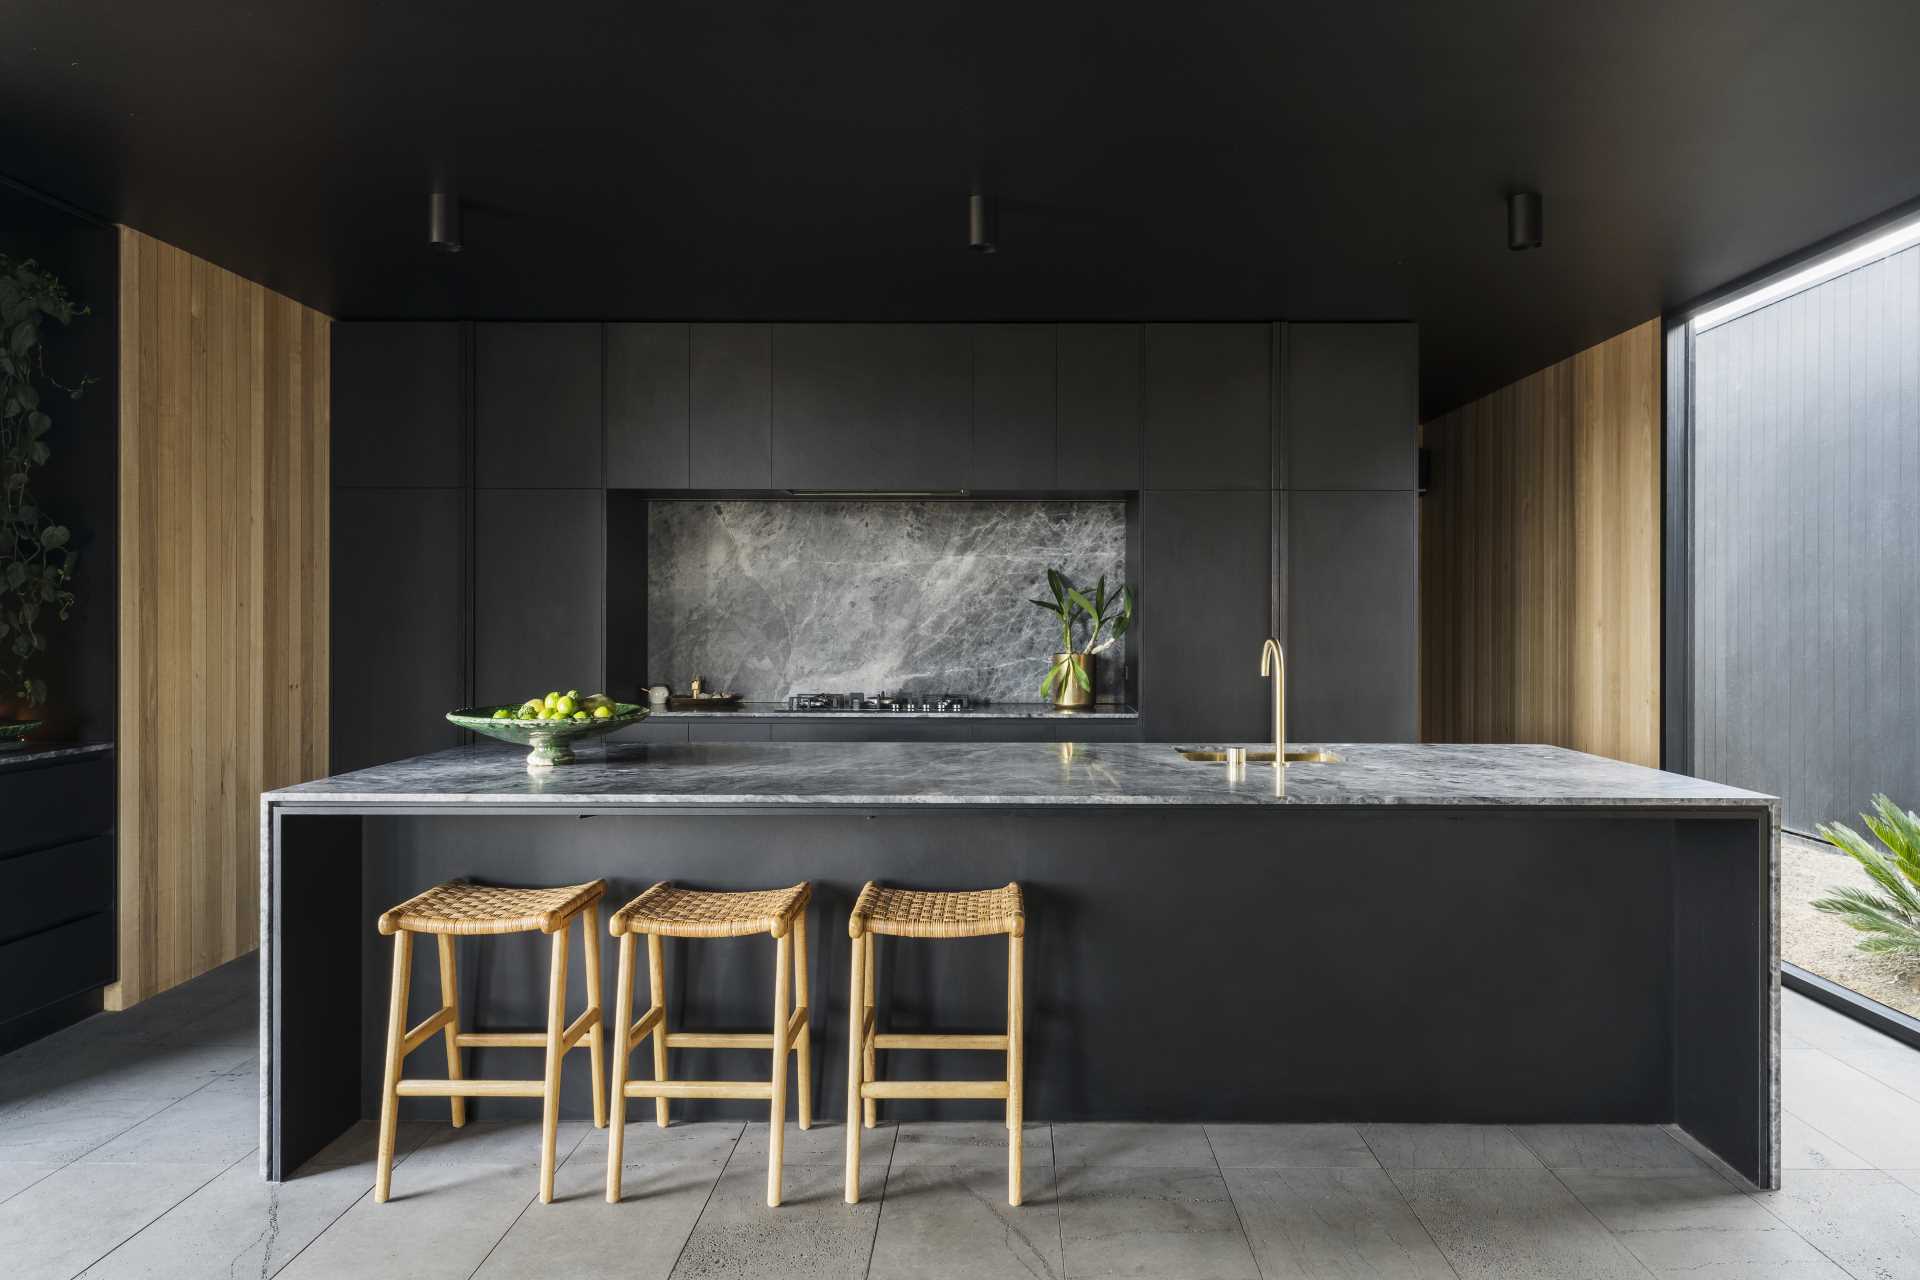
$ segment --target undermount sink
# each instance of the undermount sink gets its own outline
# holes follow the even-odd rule
[[[1344,758],[1330,751],[1316,749],[1300,751],[1289,751],[1285,753],[1285,762],[1289,764],[1328,764],[1341,763]],[[1195,749],[1182,747],[1175,750],[1188,761],[1197,762],[1223,763],[1227,761],[1228,755],[1224,749]],[[1245,760],[1249,763],[1273,763],[1276,754],[1270,750],[1262,751],[1250,750],[1245,753]]]

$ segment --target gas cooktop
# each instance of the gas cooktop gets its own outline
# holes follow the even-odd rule
[[[860,692],[846,693],[806,693],[789,695],[786,705],[789,711],[897,712],[931,713],[960,712],[977,709],[976,704],[966,695],[954,693],[901,692],[890,695],[883,691],[871,698]]]

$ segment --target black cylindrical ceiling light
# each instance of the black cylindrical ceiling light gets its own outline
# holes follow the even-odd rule
[[[994,204],[991,198],[979,192],[973,192],[969,198],[969,248],[976,252],[988,254],[996,252],[997,227]]]
[[[1516,191],[1508,196],[1508,241],[1510,250],[1517,251],[1538,248],[1543,244],[1543,201],[1540,192]]]
[[[462,247],[458,196],[449,191],[433,191],[429,199],[429,244],[433,249],[450,254],[460,252]]]

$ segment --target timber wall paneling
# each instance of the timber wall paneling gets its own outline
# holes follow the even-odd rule
[[[258,943],[259,794],[265,790],[325,774],[328,749],[329,318],[136,231],[121,229],[120,455],[119,982],[108,991],[108,1007],[123,1008],[251,950]]]
[[[1660,747],[1661,333],[1657,318],[1425,424],[1422,435],[1431,459],[1431,484],[1421,503],[1421,738],[1426,741],[1552,743],[1657,767]]]

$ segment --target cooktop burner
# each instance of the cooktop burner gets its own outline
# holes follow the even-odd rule
[[[975,705],[966,695],[954,693],[902,692],[890,695],[884,691],[870,698],[861,692],[845,693],[807,693],[790,695],[786,703],[789,710],[806,711],[886,712],[948,713],[969,711]]]

